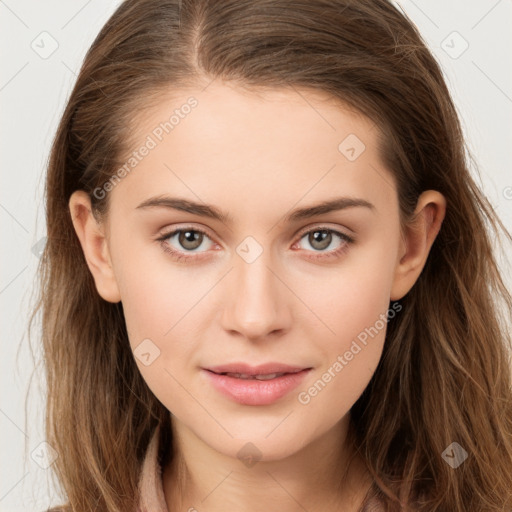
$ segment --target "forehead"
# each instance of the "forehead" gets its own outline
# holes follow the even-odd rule
[[[371,120],[324,93],[309,89],[287,88],[250,90],[224,83],[213,82],[204,89],[174,90],[138,115],[130,154],[126,155],[129,171],[111,193],[113,204],[118,196],[123,196],[123,203],[133,209],[148,197],[166,193],[217,204],[227,211],[233,206],[235,215],[257,211],[280,204],[284,207],[300,203],[307,204],[326,197],[344,195],[363,197],[373,203],[386,202],[396,194],[391,174],[383,168],[378,149],[378,129]]]

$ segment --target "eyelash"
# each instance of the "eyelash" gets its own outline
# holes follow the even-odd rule
[[[208,257],[203,253],[198,253],[199,255],[189,251],[190,255],[185,256],[184,252],[173,249],[165,242],[175,235],[181,232],[191,231],[200,233],[211,239],[207,232],[193,227],[183,227],[169,232],[158,238],[157,239],[161,244],[163,250],[171,255],[176,261],[193,260],[203,259],[203,257]],[[339,248],[329,251],[310,256],[308,257],[314,260],[330,258],[334,258],[341,255],[347,250],[349,245],[355,242],[354,238],[331,228],[323,226],[320,226],[304,231],[299,234],[299,241],[306,235],[318,231],[325,231],[336,235],[341,238],[344,242]]]

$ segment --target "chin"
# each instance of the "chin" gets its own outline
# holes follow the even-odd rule
[[[308,442],[302,437],[299,439],[290,434],[289,430],[284,429],[278,435],[277,430],[268,435],[273,429],[263,431],[250,431],[243,434],[236,435],[228,441],[224,440],[220,442],[218,438],[209,440],[205,440],[213,449],[229,457],[240,460],[249,467],[255,462],[270,462],[282,460],[293,455]]]

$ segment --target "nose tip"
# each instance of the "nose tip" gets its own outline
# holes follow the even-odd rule
[[[247,236],[246,240],[247,246],[240,245],[241,249],[247,248],[246,256],[251,254],[250,263],[242,256],[236,264],[233,275],[232,286],[228,292],[229,296],[223,316],[224,328],[230,331],[237,331],[249,339],[260,339],[285,327],[288,317],[285,311],[285,304],[281,293],[279,281],[271,270],[262,250],[258,257],[254,258],[257,247]]]

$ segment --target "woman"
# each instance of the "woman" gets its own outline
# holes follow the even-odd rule
[[[511,511],[512,472],[510,338],[503,321],[512,301],[500,275],[490,240],[499,227],[512,239],[473,180],[456,111],[439,68],[412,23],[387,0],[335,1],[125,0],[109,20],[89,50],[65,110],[52,149],[46,185],[48,240],[41,266],[43,338],[48,384],[47,441],[61,456],[53,463],[67,502],[62,510],[304,510],[385,511]]]

